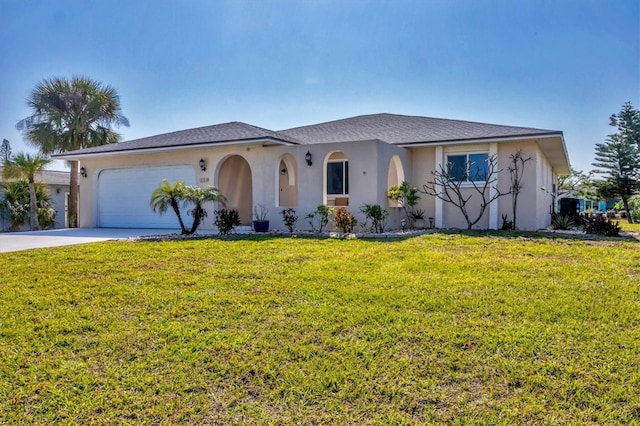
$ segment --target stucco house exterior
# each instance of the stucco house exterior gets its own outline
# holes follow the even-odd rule
[[[490,156],[496,156],[500,170],[497,184],[500,191],[508,191],[511,179],[507,170],[511,155],[519,150],[533,160],[527,163],[519,200],[518,229],[533,230],[549,226],[555,202],[555,185],[557,176],[569,173],[569,160],[561,131],[382,113],[365,115],[278,131],[274,131],[239,122],[233,122],[185,130],[60,154],[56,158],[80,161],[86,177],[80,179],[80,227],[114,227],[177,228],[177,221],[173,214],[158,215],[149,208],[150,195],[162,179],[181,180],[190,185],[215,186],[228,198],[228,206],[238,209],[243,223],[251,224],[253,205],[267,206],[272,229],[283,229],[281,209],[293,207],[299,215],[298,228],[304,229],[308,226],[302,218],[321,204],[347,207],[360,221],[365,220],[359,209],[364,204],[379,204],[391,212],[386,227],[397,228],[404,214],[387,199],[386,189],[405,180],[419,188],[432,179],[432,172],[442,166],[468,161],[483,165]],[[418,207],[433,219],[436,228],[466,228],[466,223],[456,207],[422,193]],[[475,228],[498,229],[503,214],[511,216],[511,196],[507,195],[491,205]],[[210,205],[203,228],[213,228],[214,206]]]
[[[47,186],[51,201],[56,211],[54,226],[55,229],[67,227],[67,203],[70,185],[70,173],[65,171],[44,170],[37,174],[35,178],[36,182],[44,183]],[[9,230],[9,222],[7,213],[0,209],[0,231],[5,231]],[[3,199],[3,186],[2,167],[0,167],[0,199]],[[28,230],[29,227],[27,223],[21,230]]]

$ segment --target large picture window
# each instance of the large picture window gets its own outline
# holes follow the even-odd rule
[[[349,195],[348,167],[348,161],[342,161],[334,162],[336,161],[327,163],[327,194],[332,195]]]
[[[484,181],[487,179],[488,171],[488,153],[471,153],[469,154],[464,154],[448,155],[447,158],[448,172],[452,179],[459,182]]]

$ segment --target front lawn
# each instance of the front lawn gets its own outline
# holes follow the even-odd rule
[[[440,234],[390,241],[287,238],[212,239],[165,242],[113,242],[0,254],[0,424],[48,423],[109,424],[134,423],[153,424],[421,424],[434,422],[496,424],[623,424],[640,422],[640,243],[636,241],[588,241],[496,234]]]
[[[622,230],[626,232],[639,233],[640,233],[640,223],[635,223],[631,224],[626,220],[619,220],[618,222]]]

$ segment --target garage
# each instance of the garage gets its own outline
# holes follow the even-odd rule
[[[180,228],[175,214],[170,210],[161,215],[152,211],[149,203],[152,193],[159,185],[163,178],[172,183],[179,180],[184,181],[186,185],[195,185],[195,172],[193,167],[189,165],[178,165],[174,166],[160,166],[101,170],[98,179],[97,208],[98,212],[98,227],[113,228]]]

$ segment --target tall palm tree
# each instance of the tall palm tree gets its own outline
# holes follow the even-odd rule
[[[44,169],[47,165],[51,163],[51,159],[41,154],[36,154],[32,155],[28,153],[24,153],[20,152],[15,155],[9,160],[4,162],[3,176],[8,179],[15,178],[27,180],[29,186],[30,224],[30,230],[36,230],[40,229],[38,218],[38,213],[36,192],[35,185],[35,176]]]
[[[64,78],[46,79],[36,85],[27,100],[27,104],[33,112],[30,116],[18,122],[16,126],[25,135],[27,140],[46,154],[59,153],[118,142],[122,137],[112,130],[113,126],[129,125],[127,118],[122,115],[119,95],[115,89],[87,77],[75,76],[69,80]],[[68,212],[68,222],[70,227],[77,227],[78,177],[78,161],[71,161],[70,188]]]

